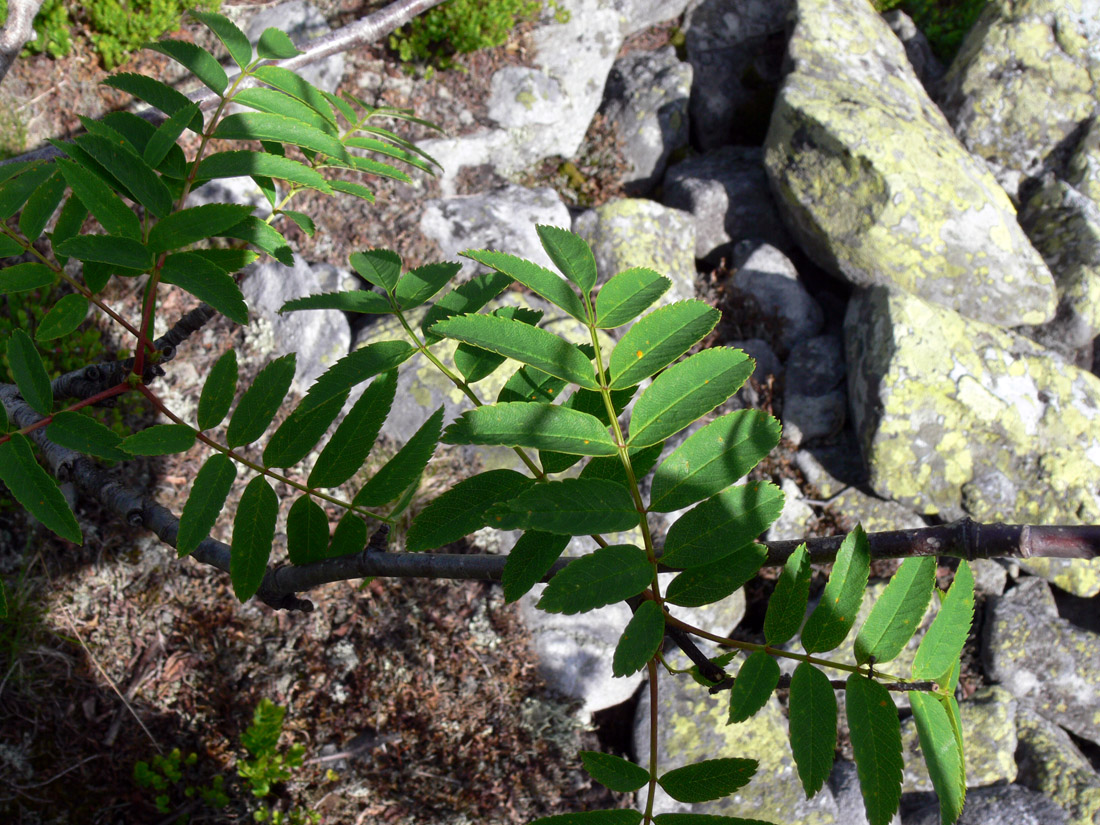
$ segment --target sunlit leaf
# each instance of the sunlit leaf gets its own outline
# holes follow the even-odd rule
[[[573,614],[591,610],[638,595],[651,583],[653,572],[644,551],[632,545],[608,545],[573,561],[555,575],[545,589],[537,607],[547,612]]]
[[[656,602],[646,599],[639,607],[625,629],[616,647],[613,658],[612,672],[615,677],[631,675],[645,667],[647,662],[657,653],[664,639],[665,620],[663,612]]]
[[[228,84],[228,78],[225,71],[214,56],[194,43],[180,40],[162,40],[145,44],[146,48],[165,54],[180,63],[216,94],[222,95]]]
[[[118,73],[109,76],[102,81],[103,84],[126,92],[170,116],[191,105],[191,101],[183,94],[170,86],[149,76],[135,73]],[[200,134],[203,128],[201,113],[190,124],[188,128]]]
[[[807,620],[801,634],[801,643],[808,654],[832,650],[841,644],[853,626],[865,592],[869,575],[870,553],[867,537],[861,526],[857,525],[845,538],[838,553],[821,599]]]
[[[669,528],[661,560],[663,564],[676,568],[687,568],[710,564],[743,548],[763,533],[781,514],[785,497],[780,489],[769,482],[753,482],[748,484],[728,488],[721,493],[702,502],[683,515]]]
[[[247,241],[267,253],[286,266],[294,266],[294,255],[286,240],[280,233],[258,217],[253,215],[247,217],[239,223],[218,233],[218,236]]]
[[[869,825],[888,825],[897,810],[901,794],[902,768],[902,746],[899,721],[896,707],[886,688],[874,681],[858,674],[853,674],[847,679],[846,706],[852,746]]]
[[[580,321],[585,322],[587,317],[583,304],[572,286],[555,273],[530,261],[500,252],[487,250],[468,250],[460,254],[503,274],[520,283]]]
[[[400,256],[391,250],[385,249],[375,249],[362,252],[352,253],[349,257],[349,261],[352,266],[365,280],[389,293],[393,293],[401,277],[402,262]]]
[[[443,441],[452,444],[485,444],[553,450],[579,455],[614,455],[617,451],[614,441],[604,425],[593,416],[557,405],[507,402],[499,404],[484,406],[467,411],[447,428]]]
[[[940,700],[930,694],[914,691],[909,694],[911,706],[923,756],[940,804],[941,822],[954,823],[961,815],[966,792],[965,782],[961,782],[959,778],[965,776],[962,754],[957,745],[948,711]]]
[[[513,498],[534,483],[534,479],[509,469],[497,469],[475,475],[461,481],[427,505],[416,517],[406,536],[406,551],[417,552],[432,549],[457,541],[487,525],[486,511],[495,504]]]
[[[196,476],[188,499],[181,514],[176,546],[179,557],[188,556],[208,536],[223,508],[237,472],[235,462],[223,453],[216,453],[208,458]]]
[[[621,388],[634,385],[664,368],[686,352],[712,330],[720,318],[720,312],[702,301],[690,300],[673,304],[656,310],[637,321],[623,336],[612,352],[609,361],[609,374],[612,388]]]
[[[778,579],[772,596],[768,603],[764,624],[764,634],[769,646],[776,646],[785,643],[797,633],[802,624],[807,606],[810,581],[812,572],[805,543],[801,543],[789,557],[782,570]]]
[[[614,755],[595,751],[581,751],[580,755],[585,769],[594,779],[612,790],[622,793],[628,793],[638,790],[650,780],[649,772],[639,765]]]
[[[819,791],[832,770],[837,740],[837,702],[830,680],[823,672],[807,662],[802,662],[796,669],[791,682],[789,704],[789,726],[791,746],[802,784],[808,799]]]
[[[585,294],[592,290],[597,280],[597,271],[595,259],[589,244],[570,231],[553,226],[537,225],[536,230],[544,249],[562,274]]]
[[[915,633],[926,610],[935,586],[937,561],[933,555],[905,559],[873,606],[855,641],[854,650],[857,663],[864,664],[873,657],[877,664],[893,660]]]
[[[233,97],[234,102],[242,106],[287,117],[334,136],[336,135],[336,128],[331,122],[331,112],[326,118],[304,103],[275,89],[264,87],[254,87],[240,90]]]
[[[246,205],[222,203],[211,203],[176,211],[159,221],[151,228],[148,238],[148,248],[154,252],[158,252],[181,248],[216,235],[238,224],[252,213],[253,207]]]
[[[497,272],[492,272],[477,276],[450,291],[429,308],[421,324],[421,328],[429,344],[441,340],[442,336],[431,331],[436,322],[455,315],[475,313],[507,288],[511,282],[509,278]]]
[[[974,579],[968,563],[964,560],[959,562],[954,580],[943,601],[939,611],[918,647],[913,666],[913,678],[920,680],[940,680],[957,663],[970,631],[974,613]]]
[[[758,762],[752,759],[734,758],[719,758],[706,760],[669,771],[659,778],[658,782],[668,795],[681,802],[694,803],[719,799],[733,793],[747,784],[758,768]]]
[[[213,138],[245,140],[265,140],[296,145],[309,150],[326,154],[339,159],[348,160],[348,155],[342,143],[335,137],[321,130],[285,116],[263,112],[243,112],[226,116],[215,129]]]
[[[615,328],[633,320],[664,294],[671,285],[671,280],[650,269],[642,267],[635,267],[623,271],[614,276],[600,289],[595,302],[597,320],[595,326],[605,329]]]
[[[195,173],[196,180],[207,180],[240,176],[264,176],[297,184],[329,194],[333,192],[331,184],[319,173],[299,161],[265,152],[241,150],[219,152],[208,156],[201,161]]]
[[[290,353],[274,360],[265,366],[240,398],[228,425],[226,433],[226,445],[232,448],[249,444],[258,439],[268,427],[281,406],[289,390],[295,374],[296,354]]]
[[[762,651],[756,651],[749,656],[740,668],[730,693],[730,705],[728,723],[739,723],[755,715],[767,702],[778,683],[781,673],[778,665],[772,656]]]
[[[469,385],[482,380],[490,375],[506,360],[504,356],[466,343],[461,343],[454,351],[454,364]],[[519,307],[508,306],[495,309],[491,315],[517,320],[532,326],[536,325],[543,315],[542,311]]]
[[[309,487],[334,487],[343,483],[359,470],[373,447],[394,400],[397,383],[396,371],[390,371],[377,378],[363,393],[341,422],[333,436],[323,449],[308,478]]]
[[[510,501],[496,505],[490,510],[488,525],[500,529],[519,529],[578,535],[626,531],[638,525],[639,515],[626,488],[614,482],[595,479],[564,479],[545,483],[529,489]]]
[[[755,575],[767,557],[767,548],[759,544],[752,544],[732,554],[709,564],[691,568],[679,574],[670,584],[665,593],[666,601],[688,607],[696,607],[717,602],[729,596]]]
[[[293,43],[286,33],[274,27],[263,30],[256,47],[258,56],[265,59],[284,59],[303,54]]]
[[[188,13],[212,30],[225,47],[236,64],[242,69],[246,68],[252,60],[252,47],[246,35],[233,23],[226,17],[218,13],[200,11],[192,9]]]
[[[400,278],[395,289],[395,297],[400,308],[406,310],[419,306],[439,292],[461,270],[461,264],[453,262],[427,264],[409,271]]]

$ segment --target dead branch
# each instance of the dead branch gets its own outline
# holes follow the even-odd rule
[[[0,82],[4,78],[25,44],[36,37],[32,22],[44,0],[9,0],[7,21],[0,33]]]

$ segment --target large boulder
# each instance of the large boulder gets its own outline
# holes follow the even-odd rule
[[[1067,165],[1066,180],[1084,195],[1095,202],[1100,204],[1100,118],[1095,118],[1083,135]]]
[[[1057,303],[1051,274],[1016,223],[1014,207],[983,162],[967,153],[918,80],[900,43],[867,0],[798,0],[788,54],[792,68],[777,98],[766,143],[765,163],[782,213],[805,251],[824,268],[858,285],[891,284],[971,317],[1004,326],[1043,323],[1052,316]]]
[[[973,154],[989,163],[1011,196],[1024,178],[1037,176],[1057,160],[1057,150],[1083,123],[1096,114],[1100,92],[1100,5],[1094,0],[991,0],[967,37],[942,83],[941,105],[960,139]]]
[[[1069,815],[1066,821],[1072,825],[1093,825],[1100,820],[1100,778],[1090,762],[1064,730],[1022,703],[1017,711],[1017,751],[1018,773],[1017,783],[1051,798]],[[1055,825],[1058,819],[1042,820],[1042,825]]]
[[[967,514],[980,521],[1027,523],[1097,523],[1100,513],[1100,445],[1100,378],[1064,362],[1029,339],[931,305],[906,293],[876,287],[854,295],[844,320],[851,410],[874,491],[921,512],[955,518]]]

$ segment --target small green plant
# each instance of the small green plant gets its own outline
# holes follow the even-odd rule
[[[150,762],[140,761],[135,764],[133,774],[135,783],[154,794],[153,803],[159,813],[168,815],[181,802],[199,799],[210,808],[221,809],[226,807],[230,800],[225,788],[224,776],[215,775],[206,783],[199,778],[201,768],[197,753],[191,752],[184,755],[179,748],[174,748],[168,755],[155,755]]]
[[[927,38],[938,58],[946,64],[953,59],[967,33],[976,21],[987,4],[987,0],[875,0],[875,8],[881,13],[898,7],[912,18],[916,26]]]

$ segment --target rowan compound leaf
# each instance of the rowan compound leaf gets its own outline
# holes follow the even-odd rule
[[[196,432],[191,427],[181,424],[160,424],[150,426],[123,439],[119,448],[133,455],[162,455],[186,452],[194,446]]]
[[[460,482],[431,502],[417,515],[407,534],[406,551],[416,552],[437,548],[456,541],[487,525],[486,511],[495,504],[513,498],[534,483],[534,479],[509,469],[497,469],[475,475]]]
[[[829,678],[820,670],[807,662],[802,662],[796,669],[791,682],[789,705],[789,729],[791,746],[802,784],[808,799],[819,791],[832,770],[837,740],[837,701]]]
[[[81,530],[69,505],[59,488],[57,483],[36,461],[26,436],[19,433],[12,433],[8,441],[0,443],[0,479],[7,487],[12,496],[39,521],[56,534],[76,544],[82,544]]]
[[[614,755],[595,751],[581,751],[580,755],[585,769],[592,778],[614,791],[625,793],[636,791],[649,781],[650,775],[646,769],[630,761]]]
[[[232,448],[252,443],[260,437],[271,423],[286,397],[294,377],[296,365],[296,353],[290,353],[271,362],[262,369],[241,397],[231,418],[226,433],[226,445]]]
[[[390,314],[394,310],[386,296],[369,290],[354,290],[354,291],[323,293],[306,296],[285,302],[278,312],[330,309],[367,314]]]
[[[138,217],[100,177],[72,160],[61,158],[55,162],[74,194],[99,222],[108,234],[120,236],[135,240],[142,238],[142,229]]]
[[[257,44],[257,53],[260,58],[281,60],[303,54],[294,44],[286,33],[276,28],[267,28],[262,33]]]
[[[192,9],[188,13],[212,30],[228,51],[230,56],[241,69],[245,69],[252,60],[253,50],[247,36],[233,23],[225,16],[212,12],[205,12]]]
[[[221,203],[210,203],[174,212],[156,223],[149,232],[148,246],[151,251],[158,252],[182,248],[216,235],[238,224],[252,213],[254,207],[248,205]]]
[[[681,802],[694,803],[715,800],[731,794],[747,784],[758,768],[758,762],[752,759],[736,758],[721,758],[706,760],[669,771],[659,778],[658,782],[668,795]]]
[[[888,662],[896,657],[916,632],[924,615],[935,586],[937,561],[934,556],[911,557],[903,561],[884,591],[872,607],[870,614],[858,633],[854,646],[855,657],[858,664],[865,664],[873,657],[876,663]]]
[[[349,511],[342,516],[333,533],[327,553],[328,557],[337,557],[360,552],[367,546],[368,534],[366,522],[360,515]]]
[[[605,330],[621,326],[633,320],[664,294],[671,285],[671,280],[650,269],[639,267],[625,270],[612,277],[601,289],[596,298],[596,326]]]
[[[720,318],[720,312],[702,301],[690,300],[673,304],[656,310],[637,321],[623,336],[612,352],[609,361],[610,386],[615,389],[633,386],[667,366],[686,352],[712,330]]]
[[[960,777],[965,774],[961,751],[957,746],[952,724],[947,709],[935,696],[918,691],[910,692],[911,706],[923,756],[940,804],[942,823],[954,823],[961,814],[966,792],[965,782],[960,782]]]
[[[454,364],[469,385],[484,379],[494,372],[505,360],[505,356],[462,342],[454,352]],[[493,311],[491,315],[517,320],[532,326],[536,325],[544,313],[540,311],[517,307],[502,307]]]
[[[255,68],[252,73],[257,78],[272,87],[281,91],[306,104],[323,117],[335,128],[335,116],[331,110],[329,96],[296,73],[280,66],[270,65],[263,65]]]
[[[173,205],[173,198],[168,188],[157,173],[137,154],[129,147],[99,134],[87,134],[76,137],[75,143],[112,175],[137,201],[158,218],[163,218],[171,212]]]
[[[30,165],[17,174],[13,175],[0,183],[0,220],[5,220],[20,210],[24,208],[32,194],[45,182],[50,178],[54,171],[49,164],[42,163]]]
[[[334,395],[339,394],[353,386],[374,376],[394,369],[414,354],[417,350],[405,341],[380,341],[358,349],[341,359],[322,375],[317,380],[310,388],[303,402],[304,409],[320,404]]]
[[[579,321],[586,323],[588,319],[584,306],[573,287],[558,275],[539,265],[515,256],[486,249],[467,249],[462,255],[519,282],[536,294],[541,296],[554,305],[564,310]]]
[[[278,498],[264,476],[258,475],[251,480],[242,494],[235,517],[231,543],[230,574],[235,596],[243,603],[254,595],[262,583],[273,543],[278,512]]]
[[[298,184],[328,194],[332,194],[332,186],[320,173],[298,161],[278,155],[262,152],[243,150],[235,150],[216,153],[201,160],[195,174],[197,181],[240,176],[244,175],[266,177]]]
[[[37,289],[48,286],[58,279],[60,274],[47,265],[36,262],[25,262],[20,264],[9,265],[0,270],[0,294],[17,293]],[[19,248],[18,254],[22,254],[23,248]]]
[[[589,389],[598,389],[591,362],[577,346],[548,331],[516,320],[493,315],[465,315],[451,317],[433,324],[433,332],[510,358]]]
[[[420,477],[440,440],[443,416],[443,406],[436,410],[399,451],[360,488],[353,501],[356,506],[380,506],[394,500]]]
[[[196,104],[192,103],[177,112],[160,125],[146,143],[142,153],[142,159],[149,166],[155,169],[159,168],[163,170],[169,168],[160,166],[169,155],[183,131],[199,116],[201,122],[200,107]]]
[[[396,371],[388,371],[378,378],[367,388],[341,422],[332,438],[323,449],[308,478],[309,487],[335,487],[345,482],[359,470],[374,445],[383,424],[390,411],[396,393],[397,379]]]
[[[122,437],[92,418],[72,411],[62,411],[54,415],[46,431],[47,438],[60,446],[85,454],[114,461],[125,461],[131,458],[130,454],[119,449]]]
[[[680,509],[724,490],[748,472],[778,444],[781,430],[778,420],[762,410],[747,409],[730,413],[714,420],[690,436],[662,462],[655,472],[649,510],[667,512]]]
[[[558,405],[506,402],[476,408],[466,412],[448,427],[443,437],[444,443],[497,445],[550,450],[578,455],[612,456],[617,452],[614,441],[605,426],[594,416]]]
[[[514,602],[529,591],[534,584],[542,580],[568,544],[570,540],[570,536],[537,531],[527,531],[518,540],[507,558],[502,577],[503,590],[506,602]]]
[[[208,304],[238,324],[248,325],[248,312],[243,294],[235,279],[205,257],[188,252],[178,252],[166,256],[161,267],[161,282],[169,284],[174,284]]]
[[[228,78],[225,71],[214,56],[194,43],[180,40],[163,40],[145,44],[147,48],[165,54],[180,63],[220,97],[228,84]]]
[[[861,526],[857,525],[846,537],[839,550],[828,581],[820,601],[806,622],[801,635],[802,644],[807,653],[829,651],[839,646],[852,628],[866,589],[869,574],[870,552],[867,536]]]
[[[19,219],[19,228],[26,241],[33,242],[38,239],[60,203],[66,187],[66,181],[59,170],[55,170],[31,194],[24,207]]]
[[[499,529],[529,529],[572,535],[583,535],[630,530],[639,523],[639,514],[627,489],[614,482],[595,479],[565,479],[543,483],[528,489],[512,500],[496,505],[489,511],[488,525]]]
[[[330,111],[326,117],[308,105],[280,91],[265,87],[240,89],[234,96],[234,102],[240,105],[294,119],[334,136],[338,133],[335,126],[331,121],[332,115]]]
[[[77,235],[57,245],[56,250],[64,255],[77,258],[82,261],[102,263],[123,268],[142,271],[151,267],[153,263],[153,256],[147,247],[138,241],[126,237],[113,235]]]
[[[394,291],[395,299],[402,310],[411,309],[422,304],[434,296],[461,271],[461,264],[454,262],[429,263],[408,271],[399,280]]]
[[[631,675],[642,669],[646,664],[658,651],[664,639],[665,624],[663,611],[655,601],[645,600],[639,606],[622,634],[614,652],[613,663],[613,676],[618,677]]]
[[[717,347],[704,350],[664,370],[640,396],[631,415],[629,443],[633,446],[642,446],[657,443],[680,431],[735,394],[752,372],[755,363],[739,349]]]
[[[762,651],[756,651],[750,655],[742,665],[731,689],[728,724],[744,722],[762,709],[777,686],[781,674],[779,666],[772,656]]]
[[[296,145],[304,149],[322,153],[347,162],[349,157],[343,145],[338,138],[319,129],[286,116],[264,112],[242,112],[229,115],[220,121],[214,132],[213,138],[244,140],[262,140]]]
[[[499,272],[490,272],[475,277],[450,291],[429,308],[421,324],[421,329],[430,345],[442,339],[442,335],[432,332],[432,328],[436,322],[452,316],[475,313],[507,288],[512,280]]]
[[[272,435],[263,453],[263,462],[266,467],[290,467],[303,460],[316,445],[338,415],[347,397],[347,392],[333,397],[322,404],[303,411],[298,407],[288,416]]]
[[[176,543],[176,548],[180,559],[192,553],[209,534],[222,510],[236,475],[236,463],[223,453],[216,453],[208,458],[196,476],[188,499],[181,514]]]
[[[691,568],[681,573],[670,583],[665,595],[666,601],[686,607],[697,607],[719,601],[729,596],[743,585],[757,573],[767,556],[767,548],[759,544],[751,544],[738,551],[709,564]]]
[[[85,319],[87,315],[89,305],[87,299],[77,293],[69,293],[58,300],[42,320],[35,332],[35,339],[39,341],[51,340],[65,336],[76,330]]]
[[[632,545],[608,545],[571,562],[554,576],[545,589],[537,607],[547,612],[573,614],[584,612],[638,595],[652,582],[653,570],[644,550]]]
[[[20,394],[27,403],[42,416],[48,416],[52,411],[54,399],[51,382],[43,361],[30,336],[23,329],[15,328],[7,340],[7,358],[10,370]]]
[[[287,517],[287,537],[288,557],[292,564],[302,565],[320,561],[326,557],[329,540],[329,527],[328,518],[323,508],[314,502],[308,494],[303,494],[292,504]]]
[[[560,272],[571,282],[582,290],[583,295],[589,293],[595,285],[597,278],[597,269],[595,259],[589,244],[570,231],[553,226],[537,225],[536,230],[544,249]]]
[[[764,633],[768,645],[773,646],[781,645],[791,639],[798,631],[802,624],[807,607],[810,581],[812,572],[805,543],[801,543],[789,557],[781,572],[766,611],[764,626]]]
[[[198,430],[208,430],[220,424],[230,409],[236,390],[238,371],[236,351],[230,347],[216,362],[208,375],[199,399],[197,415]]]
[[[913,665],[913,678],[920,680],[942,680],[952,667],[957,665],[963,647],[970,632],[974,610],[974,579],[968,563],[964,560],[959,562],[954,581],[944,598],[940,609],[920,644]]]
[[[763,533],[781,514],[785,497],[780,489],[770,482],[753,482],[748,484],[731,487],[697,505],[682,516],[668,529],[661,563],[674,568],[690,568],[713,563],[743,548]]]
[[[896,707],[887,689],[877,682],[857,674],[853,674],[847,679],[846,696],[846,708],[854,756],[869,825],[888,825],[897,809],[900,802],[903,760],[900,726]]]
[[[637,825],[644,819],[641,811],[629,809],[612,809],[562,814],[540,818],[533,821],[530,825]]]

